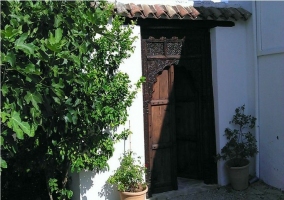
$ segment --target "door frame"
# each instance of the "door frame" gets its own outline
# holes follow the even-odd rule
[[[178,64],[180,56],[163,57],[163,60],[158,61],[152,56],[152,61],[154,64],[156,61],[156,66],[151,66],[149,72],[147,65],[148,60],[151,60],[145,53],[147,47],[145,41],[143,42],[144,39],[152,40],[156,38],[150,38],[146,31],[151,29],[154,31],[167,30],[171,32],[174,29],[178,29],[181,31],[204,29],[210,30],[210,29],[218,26],[221,27],[231,27],[235,25],[235,23],[231,21],[210,21],[202,20],[198,21],[188,20],[172,20],[158,19],[160,20],[152,19],[142,19],[138,18],[137,23],[141,28],[141,45],[142,67],[142,76],[146,77],[146,81],[143,85],[143,102],[144,134],[145,166],[148,168],[146,172],[146,181],[149,187],[147,195],[148,197],[152,197],[151,184],[151,172],[148,167],[150,164],[150,152],[151,150],[149,136],[149,118],[150,114],[149,108],[149,104],[151,100],[152,89],[154,84],[156,80],[156,75],[168,66]],[[126,23],[130,23],[130,19],[126,18]],[[217,145],[216,138],[216,132],[215,135],[215,145]],[[217,166],[216,168],[216,183],[217,181]],[[211,49],[209,49],[210,55],[211,57]],[[211,68],[212,67],[211,60],[210,61]],[[172,39],[177,39],[176,37]],[[214,120],[214,125],[216,123]]]

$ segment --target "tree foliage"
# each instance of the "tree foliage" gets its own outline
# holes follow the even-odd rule
[[[141,161],[141,157],[135,157],[135,154],[131,151],[126,151],[120,159],[120,166],[115,170],[114,174],[109,177],[107,181],[110,184],[116,185],[118,190],[122,192],[140,192],[146,189],[146,184],[144,178],[144,177],[146,170],[145,166],[142,165]]]
[[[235,167],[241,167],[245,163],[243,160],[254,156],[258,151],[255,136],[249,131],[255,127],[255,123],[257,119],[251,115],[247,115],[243,112],[245,112],[245,105],[235,108],[235,113],[232,119],[229,123],[235,125],[234,129],[226,128],[224,135],[228,141],[225,146],[221,149],[221,153],[217,154],[216,160],[224,159],[222,160],[231,160],[232,166]]]
[[[16,188],[12,178],[40,177],[43,173],[49,199],[64,199],[72,197],[72,191],[68,190],[69,171],[77,172],[83,169],[94,170],[100,170],[107,167],[107,161],[112,155],[114,150],[113,145],[116,141],[125,137],[129,134],[129,129],[120,134],[109,130],[113,130],[127,120],[127,108],[131,105],[137,90],[131,87],[131,83],[127,74],[117,70],[124,59],[129,57],[134,48],[132,44],[135,39],[132,35],[132,26],[123,27],[123,19],[117,16],[112,18],[112,5],[102,2],[96,7],[90,6],[90,2],[84,1],[1,1],[1,95],[2,99],[1,104],[1,144],[2,152],[1,165],[4,182],[2,182],[2,198],[5,199],[5,195],[12,187]],[[136,86],[140,87],[142,79],[137,82]],[[38,184],[26,182],[32,187]],[[13,176],[8,176],[8,172],[14,172]],[[111,25],[107,25],[111,18]]]

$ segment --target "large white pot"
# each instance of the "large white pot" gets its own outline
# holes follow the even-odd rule
[[[242,159],[242,165],[239,167],[237,167],[233,166],[234,160],[230,160],[226,163],[228,171],[230,182],[233,189],[238,190],[244,190],[248,188],[249,176],[249,160],[245,159]]]

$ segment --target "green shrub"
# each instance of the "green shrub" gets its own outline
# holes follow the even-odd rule
[[[146,186],[146,184],[144,178],[145,173],[146,169],[145,167],[141,165],[140,156],[136,159],[133,155],[133,151],[127,151],[120,159],[120,165],[113,175],[111,175],[107,181],[110,184],[112,184],[117,186],[119,191],[128,192],[139,192],[145,190]]]
[[[128,75],[118,70],[121,63],[130,56],[134,49],[133,45],[132,26],[123,27],[123,19],[117,16],[113,18],[113,6],[102,2],[98,6],[92,7],[89,1],[1,1],[1,93],[2,97],[1,106],[1,147],[2,151],[1,164],[2,169],[11,168],[16,177],[25,177],[24,174],[35,174],[44,173],[45,183],[48,187],[46,195],[51,199],[64,199],[72,197],[72,191],[68,190],[69,172],[78,172],[83,169],[92,170],[100,170],[108,167],[107,161],[112,155],[114,150],[113,143],[127,136],[129,129],[121,133],[105,131],[125,123],[128,115],[127,110],[135,97],[136,91],[132,86]],[[7,179],[5,185],[13,194],[13,181]],[[141,86],[141,81],[137,81],[137,87]],[[111,26],[107,25],[112,17]],[[30,181],[25,183],[33,187]],[[4,169],[1,173],[8,173]]]
[[[233,115],[233,119],[229,123],[235,125],[235,129],[226,128],[224,136],[226,136],[227,140],[228,140],[225,146],[221,150],[221,154],[217,154],[216,159],[218,160],[222,159],[227,160],[233,160],[233,166],[238,167],[242,166],[243,160],[254,156],[258,152],[256,142],[254,135],[249,131],[254,128],[255,124],[256,118],[250,115],[244,115],[245,105],[242,106],[235,109],[235,115]]]

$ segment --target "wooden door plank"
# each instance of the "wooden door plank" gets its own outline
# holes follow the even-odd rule
[[[149,104],[151,111],[151,139],[150,143],[151,149],[151,159],[153,164],[151,165],[152,193],[161,192],[175,189],[174,185],[176,185],[176,177],[174,163],[175,163],[173,151],[173,137],[174,129],[173,124],[174,118],[172,113],[174,106],[171,105],[170,98],[172,85],[173,81],[171,81],[171,74],[173,74],[173,68],[168,67],[164,70],[156,77],[156,81],[153,86],[153,90],[152,98]]]
[[[159,82],[160,88],[159,93],[160,91],[159,99],[169,99],[169,93],[170,95],[169,86],[169,75],[168,70],[163,70],[162,74],[159,77]]]

